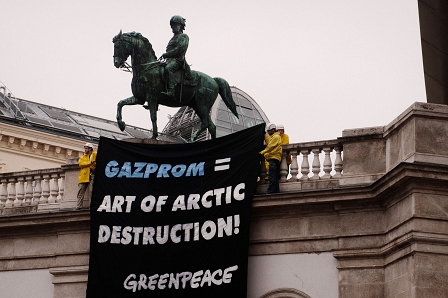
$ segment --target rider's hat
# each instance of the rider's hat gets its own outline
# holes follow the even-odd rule
[[[170,20],[170,24],[175,23],[181,24],[181,25],[185,26],[185,23],[186,19],[178,15],[173,15],[175,16],[172,16]]]

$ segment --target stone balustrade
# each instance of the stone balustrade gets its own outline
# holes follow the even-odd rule
[[[35,170],[0,174],[0,214],[11,214],[35,212],[40,210],[59,209],[59,203],[64,199],[65,177],[65,171],[61,168],[52,168],[54,169]]]
[[[76,159],[69,159],[65,165],[59,168],[46,169],[16,172],[4,173],[0,174],[0,215],[22,214],[24,213],[58,211],[61,209],[73,209],[76,205],[77,183],[77,175],[79,170],[76,163]],[[88,198],[91,198],[89,193]]]
[[[74,209],[76,205],[77,183],[77,175],[79,170],[75,159],[69,159],[66,165],[59,168],[14,172],[0,174],[0,215],[21,214],[23,213],[57,211],[61,209]],[[304,190],[304,184],[308,184],[305,189],[333,187],[337,184],[337,180],[342,177],[342,145],[336,140],[300,143],[284,145],[282,161],[280,167],[280,186],[283,191]],[[263,193],[267,183],[266,176],[266,170],[263,165],[260,169],[260,181],[258,193]],[[86,197],[85,207],[88,206],[91,193],[91,187]],[[292,162],[289,167],[285,158],[291,154]],[[316,181],[327,181],[332,180],[331,184],[316,183]]]
[[[325,140],[327,141],[308,142],[283,145],[282,160],[280,164],[280,191],[295,191],[303,189],[322,188],[333,187],[338,186],[338,179],[342,178],[343,172],[343,145],[337,140]],[[262,194],[268,183],[266,169],[262,161],[260,168],[260,175],[259,186],[256,191]],[[288,167],[287,161],[289,155],[291,163]],[[331,183],[326,183],[330,181],[331,179]]]

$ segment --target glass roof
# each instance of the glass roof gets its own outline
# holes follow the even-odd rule
[[[232,96],[237,106],[238,119],[227,107],[219,95],[211,111],[211,118],[216,126],[217,137],[219,137],[230,134],[234,132],[242,130],[264,122],[267,123],[269,122],[268,118],[255,101],[251,97],[241,90],[235,87],[231,87]],[[166,127],[163,130],[164,133],[180,136],[186,140],[190,139],[192,133],[200,127],[200,119],[190,107],[181,107],[178,111],[170,120]],[[198,140],[205,140],[211,138],[207,130],[199,135]]]
[[[152,137],[152,131],[145,129],[127,125],[126,130],[123,132],[119,129],[115,121],[108,120],[67,110],[13,97],[0,92],[0,121],[5,122],[9,122],[15,125],[22,125],[29,129],[42,130],[46,132],[86,140],[93,142],[97,142],[100,136],[118,139],[135,138],[148,138]],[[181,143],[185,142],[183,138],[171,136],[161,133],[158,137],[159,140]]]

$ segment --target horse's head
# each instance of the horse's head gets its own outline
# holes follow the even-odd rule
[[[114,37],[112,41],[113,41],[114,45],[114,65],[117,69],[118,68],[122,67],[132,51],[132,42],[126,38],[127,37],[123,35],[121,30],[120,30],[119,34]]]

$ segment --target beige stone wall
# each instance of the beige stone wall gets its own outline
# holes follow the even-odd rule
[[[388,298],[403,297],[413,297],[412,291],[413,275],[415,263],[413,258],[404,258],[397,261],[386,266],[385,271],[385,276],[384,297]]]
[[[40,131],[25,128],[4,123],[0,123],[0,173],[13,172],[28,170],[34,170],[58,167],[65,164],[67,159],[72,158],[77,158],[83,154],[83,147],[85,141],[56,135]]]
[[[37,156],[30,153],[18,152],[12,151],[14,150],[6,151],[4,148],[1,152],[0,169],[0,173],[14,172],[23,171],[33,170],[45,168],[55,168],[65,164],[65,160],[56,160],[53,158],[46,156]]]
[[[39,272],[46,272],[54,278],[50,281],[54,286],[54,296],[45,297],[85,297],[88,267],[89,249],[89,216],[88,211],[72,212],[55,212],[48,214],[21,216],[16,216],[10,219],[5,217],[0,218],[0,276],[9,272],[18,272],[23,270]],[[15,291],[9,287],[8,293],[14,292],[16,296],[23,289],[14,287]],[[47,288],[51,285],[47,282],[41,286]]]

